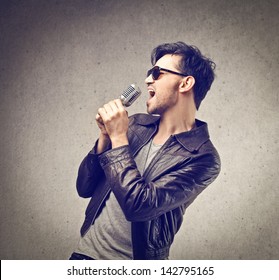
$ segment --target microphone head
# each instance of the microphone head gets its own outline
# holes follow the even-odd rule
[[[123,105],[126,107],[128,107],[140,96],[141,92],[140,88],[134,84],[132,84],[125,90],[124,90],[120,97],[121,100]]]

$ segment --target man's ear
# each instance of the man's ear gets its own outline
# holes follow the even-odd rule
[[[179,90],[182,92],[187,92],[191,90],[192,89],[193,89],[195,82],[195,78],[192,76],[188,76],[184,78],[183,78],[179,86]]]

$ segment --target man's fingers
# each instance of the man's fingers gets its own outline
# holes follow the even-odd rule
[[[105,116],[106,114],[106,113],[105,109],[102,107],[98,109],[98,113],[97,116],[98,114],[103,121]]]
[[[98,123],[103,124],[103,121],[99,113],[97,113],[95,118],[97,122],[100,122]]]
[[[123,105],[121,100],[119,99],[115,99],[114,101],[117,107],[122,110],[126,110],[125,109]]]
[[[127,112],[126,111],[120,99],[115,99],[103,105],[104,106],[98,109],[98,113],[104,122],[114,119],[114,118],[120,116],[123,112]]]

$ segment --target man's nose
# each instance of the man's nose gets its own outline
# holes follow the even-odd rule
[[[150,75],[146,77],[145,82],[146,84],[150,84],[154,82],[152,75],[151,73]]]

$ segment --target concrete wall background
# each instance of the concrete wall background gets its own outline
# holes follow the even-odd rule
[[[184,224],[176,238],[171,253],[171,259],[279,259],[278,148],[278,90],[279,86],[278,49],[279,1],[178,0],[106,1],[97,0],[65,1],[4,1],[0,0],[0,120],[1,128],[0,149],[0,185],[1,189],[0,208],[0,259],[66,259],[75,248],[87,201],[78,197],[74,186],[79,163],[91,148],[98,134],[94,119],[97,108],[105,102],[117,96],[132,82],[137,82],[144,92],[139,101],[129,109],[130,113],[145,112],[146,91],[144,81],[146,71],[150,66],[150,51],[161,42],[184,41],[198,46],[204,54],[208,55],[217,63],[217,78],[211,90],[201,107],[198,118],[208,121],[212,140],[218,149],[222,159],[222,171],[219,177],[195,202],[186,212]]]

